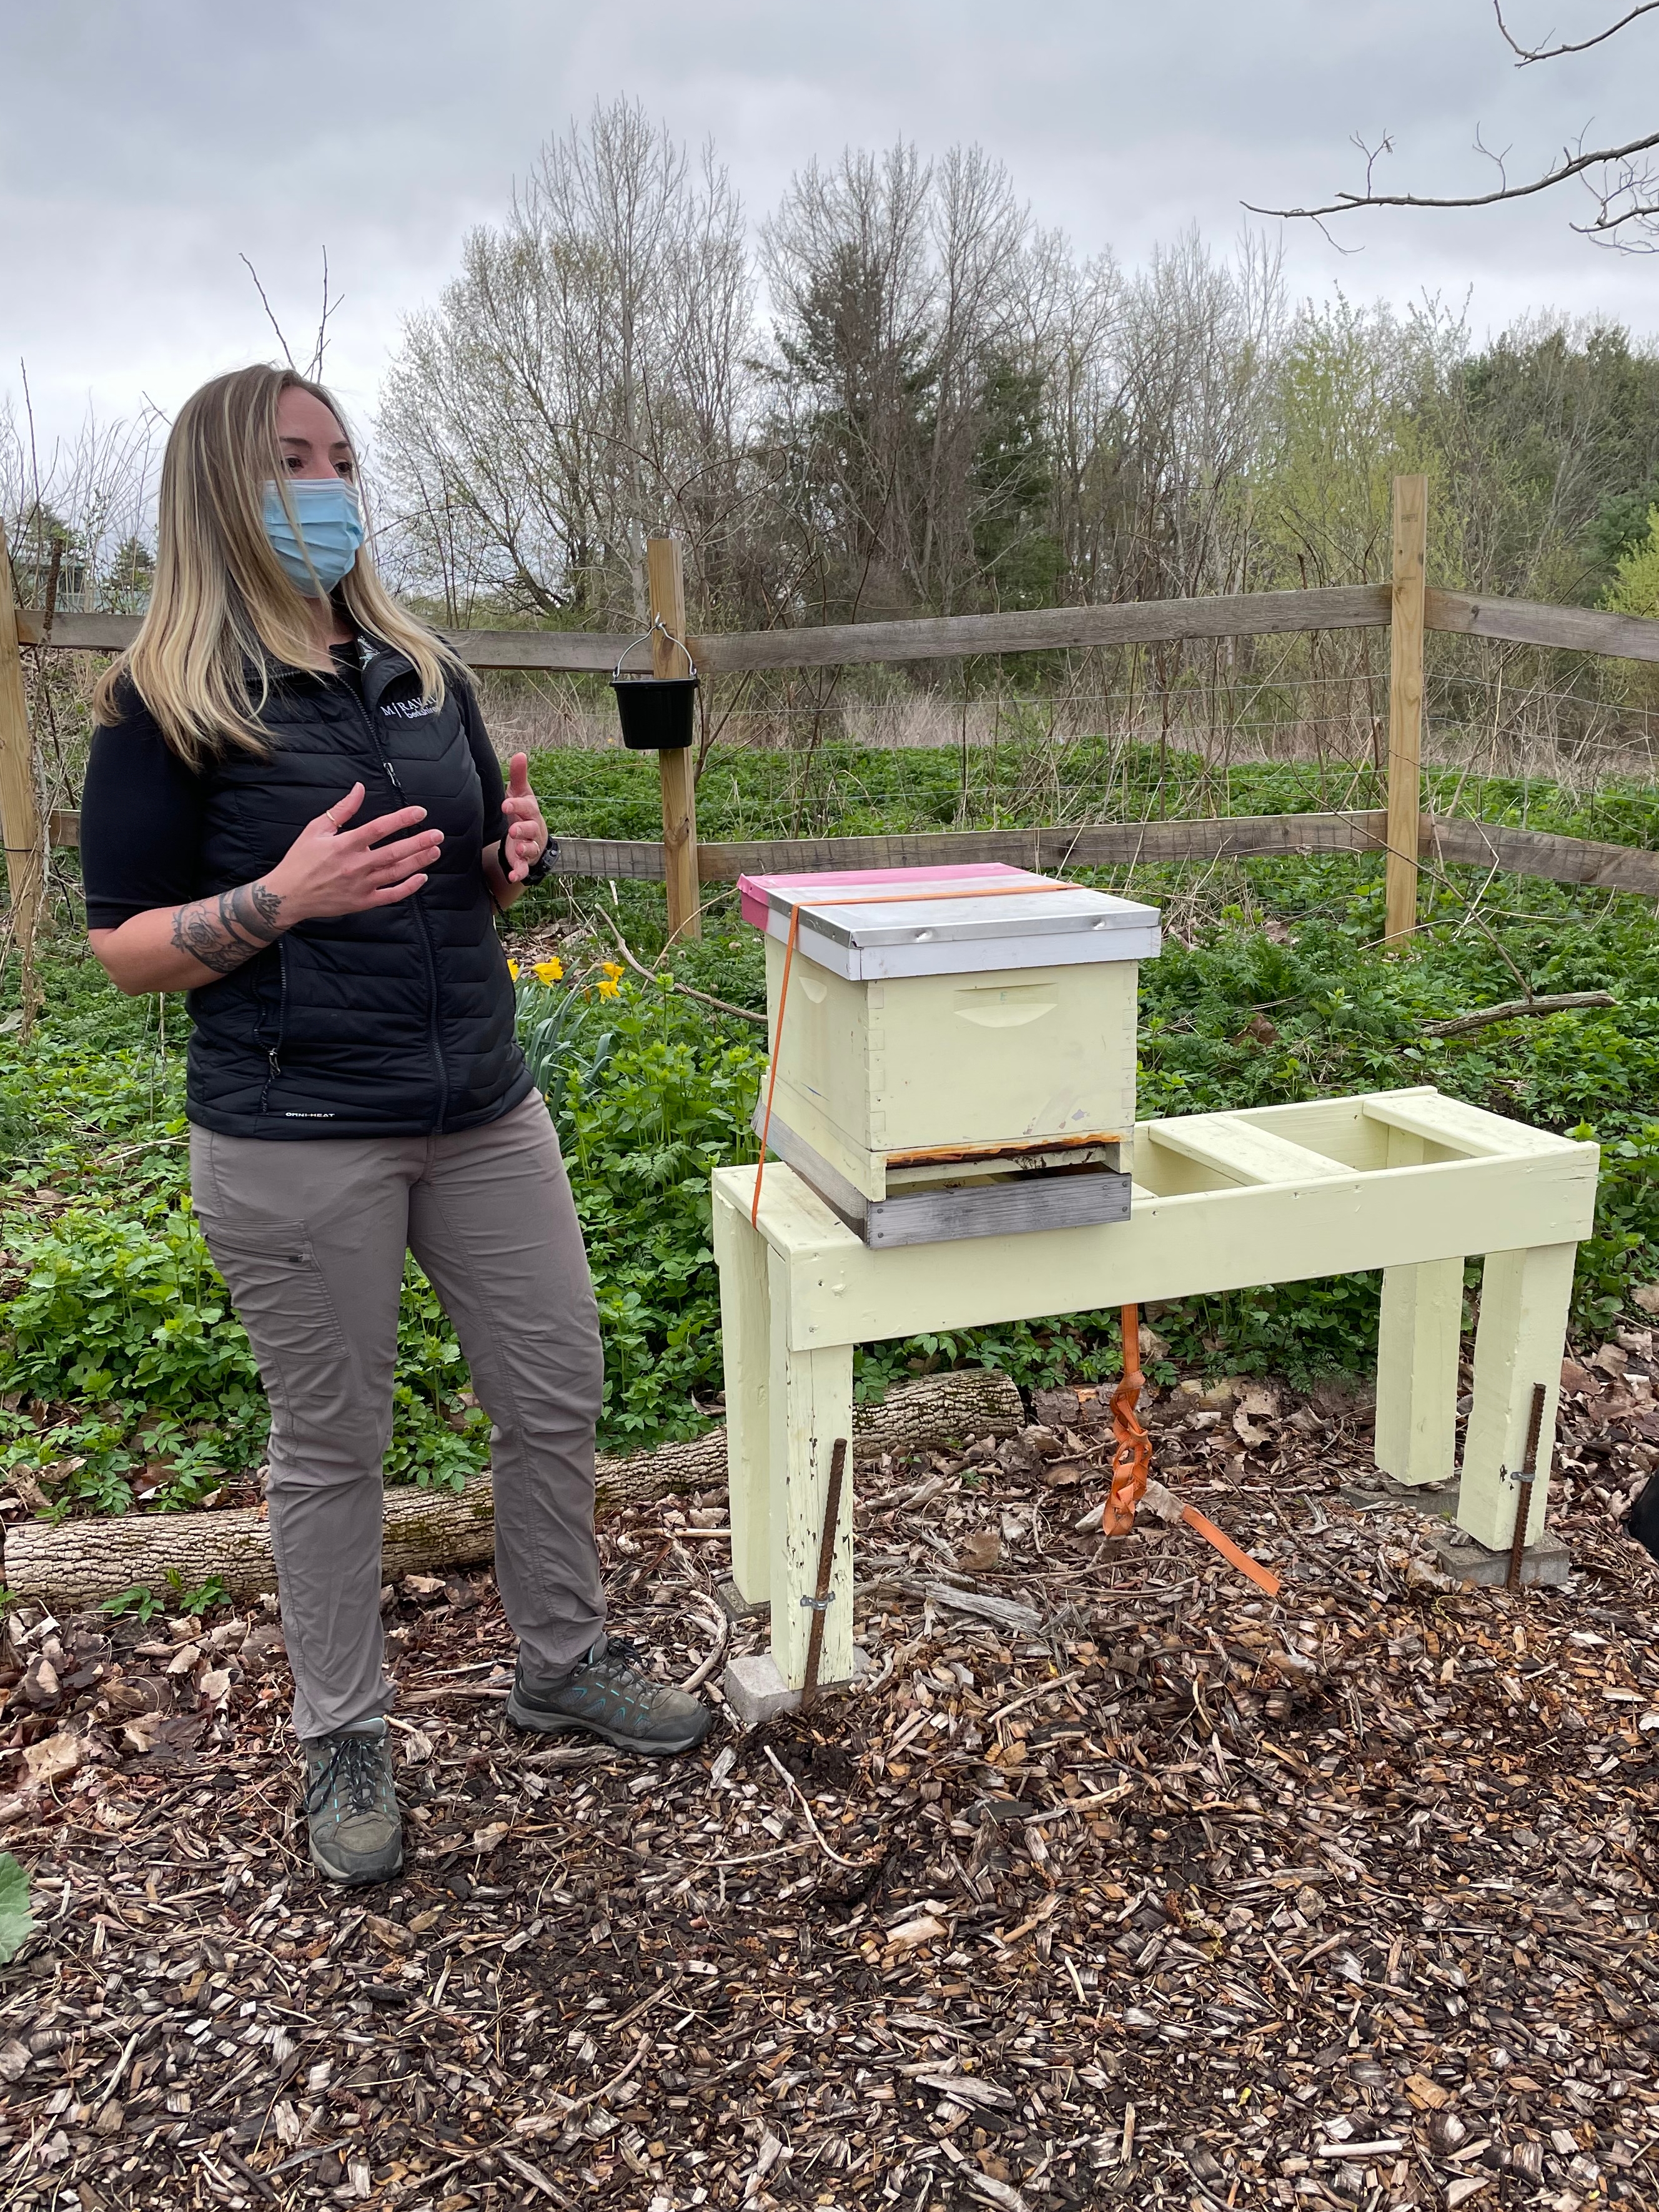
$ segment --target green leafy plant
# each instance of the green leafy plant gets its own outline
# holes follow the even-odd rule
[[[210,1577],[194,1588],[187,1588],[184,1576],[178,1568],[168,1568],[165,1578],[180,1613],[199,1616],[228,1599],[228,1590],[222,1579],[217,1576]]]
[[[134,1586],[103,1601],[101,1609],[117,1619],[131,1613],[143,1625],[165,1611],[164,1602],[146,1586]]]
[[[37,1924],[30,1907],[30,1884],[27,1872],[10,1853],[0,1853],[0,1965],[14,1960]]]

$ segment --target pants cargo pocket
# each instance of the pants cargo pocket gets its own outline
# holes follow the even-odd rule
[[[337,1437],[342,1412],[349,1409],[361,1424],[364,1411],[352,1352],[305,1224],[238,1218],[232,1222],[198,1210],[206,1242],[252,1347],[272,1413],[274,1446],[323,1431]]]

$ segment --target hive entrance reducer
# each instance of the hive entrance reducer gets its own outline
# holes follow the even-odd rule
[[[744,917],[766,933],[769,1018],[775,1064],[756,1111],[756,1131],[868,1245],[896,1245],[1125,1220],[1128,1216],[1134,1119],[1138,962],[1159,951],[1158,915],[1147,906],[995,863],[952,867],[741,878]]]

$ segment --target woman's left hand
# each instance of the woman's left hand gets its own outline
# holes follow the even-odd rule
[[[502,810],[504,829],[501,847],[501,861],[503,876],[509,884],[521,881],[548,844],[549,833],[539,805],[529,785],[526,755],[520,751],[511,757],[508,787]]]

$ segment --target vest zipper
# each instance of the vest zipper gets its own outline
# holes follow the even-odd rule
[[[284,1037],[288,981],[286,951],[287,939],[284,936],[277,941],[279,968],[279,1001],[276,1038],[267,1050],[268,1069],[263,1086],[258,1110],[262,1115],[267,1111],[270,1090],[281,1073],[280,1052]]]

